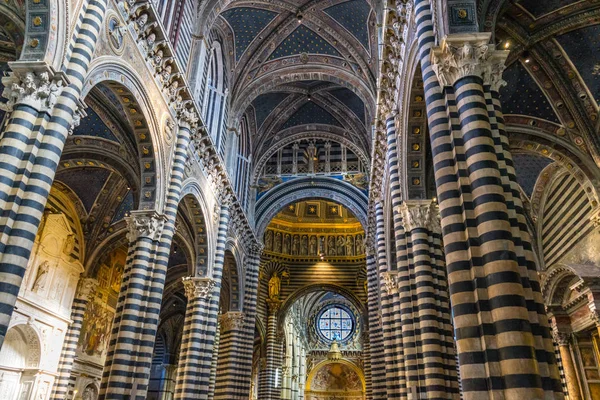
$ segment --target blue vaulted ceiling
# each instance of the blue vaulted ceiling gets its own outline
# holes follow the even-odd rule
[[[513,153],[513,159],[516,172],[517,181],[529,197],[531,197],[538,178],[543,169],[553,162],[551,159],[531,153]]]
[[[102,168],[92,168],[79,168],[66,170],[59,173],[56,179],[62,182],[72,189],[82,202],[87,212],[89,213],[95,203],[97,198],[104,186],[111,173],[110,171]]]
[[[115,223],[123,219],[129,213],[133,210],[134,206],[134,199],[133,194],[130,189],[127,194],[123,199],[121,203],[116,210],[111,221],[111,224]]]
[[[560,123],[550,103],[541,89],[520,62],[516,62],[507,68],[504,74],[504,78],[508,84],[500,92],[504,114],[517,114],[533,116],[553,122]]]
[[[552,12],[581,0],[524,0],[518,3],[520,4],[535,17],[538,18],[544,15]]]
[[[329,43],[319,35],[303,25],[300,25],[279,45],[271,55],[269,59],[271,60],[303,53],[328,55],[341,57],[340,53]]]
[[[113,133],[106,125],[92,108],[91,106],[86,109],[87,116],[81,120],[81,124],[75,129],[73,134],[77,136],[90,136],[97,137],[105,139],[116,142],[120,142]]]
[[[278,14],[268,10],[246,7],[238,7],[223,12],[222,14],[234,31],[235,43],[235,50],[236,60],[239,60],[250,44],[258,35]]]
[[[308,101],[293,114],[281,128],[283,130],[295,126],[309,124],[324,124],[337,126],[341,127],[341,124],[327,111],[318,105],[311,101]]]
[[[335,5],[324,10],[324,11],[348,31],[369,51],[369,39],[368,20],[371,8],[365,0],[351,0],[346,2]]]
[[[594,25],[588,27],[573,31],[560,36],[557,39],[571,60],[588,87],[595,98],[596,102],[600,105],[600,58],[597,57],[600,52],[600,25]]]
[[[331,92],[334,96],[344,104],[363,122],[365,122],[365,109],[364,104],[360,98],[352,91],[346,88],[339,88],[341,89],[336,89]]]
[[[288,93],[270,92],[257,97],[252,104],[254,108],[255,112],[256,122],[257,127],[260,127],[269,115],[289,94]]]

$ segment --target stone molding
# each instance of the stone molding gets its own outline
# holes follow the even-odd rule
[[[216,284],[216,281],[210,278],[190,277],[183,277],[182,280],[187,298],[188,300],[201,299],[209,299],[211,295]]]
[[[127,238],[129,242],[134,242],[141,238],[147,238],[151,240],[157,240],[159,239],[166,220],[166,217],[157,213],[157,212],[153,210],[151,211],[132,211],[131,216],[126,218],[128,229]]]
[[[222,332],[226,332],[234,330],[240,330],[244,327],[245,317],[245,313],[241,312],[231,311],[226,313],[219,316],[219,321],[221,328]]]
[[[402,213],[403,223],[406,233],[418,228],[424,228],[431,232],[441,234],[440,216],[438,207],[436,203],[427,199],[426,201],[408,201],[403,203],[400,207],[400,212]]]
[[[434,49],[432,53],[432,67],[442,86],[452,86],[459,80],[468,76],[478,76],[482,78],[484,85],[491,85],[491,90],[496,91],[507,84],[502,78],[509,51],[496,49],[495,45],[489,43],[491,38],[491,32],[483,33],[469,33],[453,34],[446,37],[440,47]]]

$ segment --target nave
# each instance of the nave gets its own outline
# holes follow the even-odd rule
[[[600,400],[600,120],[600,2],[596,0],[7,0],[0,2],[0,122],[0,399],[5,400],[233,400],[498,400]]]

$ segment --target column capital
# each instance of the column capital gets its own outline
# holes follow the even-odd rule
[[[182,279],[186,295],[189,301],[197,298],[204,299],[209,299],[216,284],[216,281],[210,278],[202,277],[183,277]]]
[[[149,211],[145,210],[140,210],[136,211],[132,211],[130,216],[126,218],[128,226],[128,232],[127,237],[130,242],[134,242],[140,238],[147,238],[151,240],[158,240],[164,226],[166,220],[166,216],[159,214],[153,210]]]
[[[381,275],[382,280],[385,286],[385,288],[388,294],[391,294],[396,292],[398,288],[397,281],[397,272],[383,272]]]
[[[241,312],[230,311],[219,316],[219,321],[223,332],[227,332],[233,330],[240,330],[243,328],[245,319],[245,313]]]
[[[597,230],[600,231],[600,209],[599,209],[594,212],[593,213],[590,218],[591,221]]]
[[[34,108],[39,111],[47,111],[53,108],[65,85],[64,81],[60,79],[55,80],[54,77],[59,75],[53,72],[46,64],[42,67],[36,66],[21,68],[15,68],[9,76],[2,78],[2,82],[5,87],[2,96],[8,99],[6,103],[1,105],[0,108],[8,112],[12,111],[16,104],[26,104]]]
[[[402,215],[405,231],[409,232],[417,228],[426,228],[428,231],[436,233],[441,233],[440,217],[438,207],[434,201],[428,200],[418,200],[414,201],[405,201],[400,207],[400,211]]]
[[[193,107],[188,107],[184,105],[179,109],[177,114],[179,127],[190,130],[194,130],[198,128],[198,123],[200,119],[199,118],[197,113]]]
[[[571,340],[571,335],[565,332],[562,332],[556,329],[552,329],[552,336],[555,343],[559,346],[568,346]]]
[[[267,298],[266,300],[270,314],[274,314],[278,312],[282,303],[282,301],[278,299]]]
[[[76,295],[75,297],[84,300],[89,300],[91,294],[94,292],[98,285],[98,281],[93,278],[80,278],[78,285]]]
[[[507,83],[502,78],[509,51],[503,50],[496,50],[495,44],[490,44],[491,33],[486,32],[452,34],[445,37],[440,47],[434,49],[432,53],[432,67],[442,86],[452,86],[459,80],[467,76],[478,76],[482,78],[485,85],[490,85],[493,91],[497,91]]]

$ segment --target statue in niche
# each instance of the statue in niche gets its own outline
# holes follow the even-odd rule
[[[268,283],[269,297],[269,298],[273,300],[277,300],[279,299],[280,289],[281,280],[279,276],[278,272],[274,272],[270,279]]]
[[[306,235],[304,235],[303,237],[302,235],[301,246],[301,255],[307,255],[308,251],[308,239]]]
[[[280,253],[281,252],[282,238],[281,232],[277,232],[275,236],[274,245],[274,251],[278,253]]]
[[[289,234],[285,234],[283,241],[282,249],[282,253],[285,254],[289,254],[290,252],[290,236]]]
[[[299,255],[300,240],[298,235],[294,235],[293,237],[292,248],[292,255]]]
[[[310,239],[310,243],[309,247],[310,251],[310,255],[317,255],[317,240],[315,236],[311,236]]]
[[[70,255],[74,249],[75,245],[75,235],[73,234],[69,234],[65,240],[64,242],[63,249],[63,253],[66,255]]]
[[[352,236],[348,235],[346,238],[345,247],[346,245],[346,255],[348,256],[352,256],[354,252],[353,245],[353,240]]]
[[[98,395],[97,390],[93,385],[88,385],[85,389],[82,395],[82,400],[96,400]]]
[[[273,242],[273,232],[269,230],[267,230],[267,232],[265,234],[265,246],[266,250],[272,250]]]
[[[327,247],[328,249],[328,254],[331,256],[336,256],[337,254],[335,246],[335,237],[333,236],[329,236],[328,239]]]
[[[356,255],[360,255],[364,254],[364,242],[362,236],[362,235],[358,234],[355,239],[356,244],[355,249],[356,247]]]
[[[340,256],[344,255],[344,253],[345,241],[343,236],[338,236],[336,242],[338,255]]]
[[[38,292],[42,290],[46,287],[48,276],[50,266],[48,261],[44,261],[38,268],[35,280],[33,286],[32,291]]]

